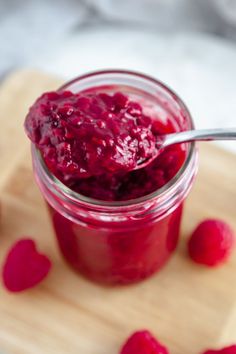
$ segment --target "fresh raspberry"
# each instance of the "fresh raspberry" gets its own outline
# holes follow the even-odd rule
[[[236,345],[231,345],[233,346],[229,346],[219,350],[208,350],[203,353],[204,354],[236,354]]]
[[[41,282],[47,275],[51,267],[51,262],[48,257],[40,253],[36,250],[36,246],[34,241],[30,239],[21,239],[14,244],[10,250],[5,260],[3,267],[3,281],[5,286],[9,291],[14,292],[19,292],[32,287]]]
[[[189,254],[193,261],[211,267],[215,266],[225,261],[229,256],[234,244],[234,232],[228,224],[223,221],[215,219],[208,219],[199,224],[193,233],[190,239],[188,244],[188,248]]]
[[[134,333],[127,341],[122,348],[120,354],[169,354],[168,350],[153,337],[149,331],[145,330],[141,331],[139,331]]]

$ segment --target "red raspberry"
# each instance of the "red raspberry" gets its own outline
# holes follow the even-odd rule
[[[3,267],[3,281],[5,286],[9,291],[14,292],[19,292],[34,286],[43,280],[47,275],[51,267],[51,263],[49,259],[44,255],[37,252],[35,242],[30,239],[22,239],[17,241],[10,250],[5,260]]]
[[[190,239],[188,244],[188,248],[189,254],[193,261],[197,263],[203,264],[210,267],[216,266],[226,260],[229,256],[234,244],[234,233],[228,224],[223,221],[215,219],[208,219],[199,224],[193,233]]]
[[[149,331],[145,330],[141,331],[139,331],[134,333],[127,341],[122,348],[120,354],[169,354],[168,350],[153,337]]]
[[[229,346],[219,350],[208,350],[203,353],[204,354],[236,354],[236,345],[231,345],[233,346]]]

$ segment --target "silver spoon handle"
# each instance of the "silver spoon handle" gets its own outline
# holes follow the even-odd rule
[[[178,133],[174,133],[163,136],[161,147],[166,147],[173,144],[178,143],[196,141],[201,141],[222,140],[236,140],[236,128],[230,128],[226,129],[215,129],[193,130],[185,131]]]

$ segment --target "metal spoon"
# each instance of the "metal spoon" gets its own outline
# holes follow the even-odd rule
[[[224,140],[236,140],[236,128],[229,128],[227,129],[212,129],[196,130],[192,130],[175,133],[163,135],[158,136],[156,142],[156,151],[154,155],[147,159],[138,161],[138,163],[135,169],[139,169],[145,167],[149,164],[167,147],[171,145],[180,143],[196,141],[201,141]]]

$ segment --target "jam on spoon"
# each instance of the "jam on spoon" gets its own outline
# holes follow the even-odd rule
[[[93,198],[105,200],[126,200],[136,198],[150,193],[166,184],[177,172],[184,162],[186,154],[184,145],[174,146],[168,148],[156,159],[145,168],[135,171],[145,162],[150,162],[158,153],[156,142],[159,136],[176,132],[176,127],[168,120],[164,122],[144,113],[143,108],[140,103],[133,100],[120,92],[110,94],[98,92],[94,90],[89,92],[82,92],[75,94],[69,91],[62,91],[45,93],[39,98],[30,109],[25,122],[25,128],[28,136],[40,151],[48,168],[53,174],[70,188],[80,193]]]

